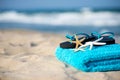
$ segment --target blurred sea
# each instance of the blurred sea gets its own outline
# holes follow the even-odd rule
[[[70,10],[20,10],[0,10],[0,29],[14,29],[12,28],[19,29],[29,29],[47,32],[69,32],[71,33],[84,32],[88,33],[96,31],[98,32],[111,31],[117,33],[115,34],[120,34],[120,10],[106,9],[100,9],[94,10],[87,8],[82,8],[84,9],[80,9],[74,10],[76,9]]]

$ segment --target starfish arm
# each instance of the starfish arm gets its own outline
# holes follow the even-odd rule
[[[76,49],[73,50],[76,52],[80,50],[81,51],[86,51],[84,49],[80,48]]]
[[[98,39],[92,42],[98,42],[102,40],[104,38],[102,37]]]
[[[85,48],[86,46],[87,45],[82,45],[78,48]]]
[[[79,42],[77,43],[82,46],[83,44]]]
[[[85,37],[81,39],[80,42],[83,42],[85,39]]]
[[[93,46],[93,44],[90,44],[90,50],[92,50]]]
[[[84,49],[80,49],[78,50],[85,51]]]
[[[77,42],[78,38],[75,34],[75,38]]]
[[[78,44],[76,44],[76,50],[78,48]]]
[[[94,45],[105,45],[106,43],[99,42],[95,42]]]

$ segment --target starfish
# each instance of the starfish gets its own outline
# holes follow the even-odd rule
[[[76,51],[78,51],[88,46],[90,46],[90,51],[91,49],[92,51],[93,45],[105,45],[107,43],[99,42],[100,41],[104,38],[102,37],[94,41],[87,42],[83,45],[79,47]]]
[[[83,45],[82,42],[86,39],[84,38],[83,38],[79,40],[77,36],[75,34],[75,41],[72,41],[72,43],[76,43],[76,45],[75,49],[78,49],[79,45],[82,46]]]

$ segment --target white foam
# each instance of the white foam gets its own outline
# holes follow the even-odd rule
[[[89,10],[90,11],[86,10],[88,11],[76,12],[69,12],[53,13],[37,13],[31,14],[19,13],[14,11],[4,12],[5,13],[0,13],[0,22],[9,22],[20,23],[35,24],[39,24],[54,25],[65,25],[70,26],[68,25],[73,26],[95,26],[99,27],[104,26],[120,26],[120,13],[114,12],[104,12],[106,11],[98,12],[93,12]]]

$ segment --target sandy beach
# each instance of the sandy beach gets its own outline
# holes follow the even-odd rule
[[[54,54],[55,54],[55,49],[59,44],[62,41],[66,40],[63,35],[51,33],[46,33],[34,31],[24,30],[0,30],[0,80],[99,80],[120,80],[120,71],[107,72],[103,72],[89,73],[78,71],[72,67],[68,66],[65,66],[64,64],[57,60]],[[120,39],[120,36],[118,40],[118,38],[117,37],[117,42],[120,43],[119,39]]]

